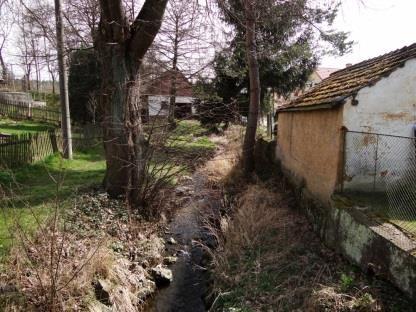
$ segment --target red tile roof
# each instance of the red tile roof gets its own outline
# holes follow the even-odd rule
[[[373,85],[383,78],[389,75],[398,68],[404,66],[405,62],[410,59],[416,58],[416,44],[399,49],[375,58],[364,61],[335,72],[304,94],[279,109],[279,111],[299,109],[312,109],[316,106],[332,106],[341,103],[347,98],[354,95],[362,88]]]
[[[165,71],[159,76],[154,79],[150,84],[150,85],[145,88],[144,94],[149,95],[171,95],[171,87],[172,79],[176,76],[176,95],[181,96],[192,97],[193,93],[192,86],[188,79],[184,75],[184,74],[179,71],[174,72],[170,71]]]

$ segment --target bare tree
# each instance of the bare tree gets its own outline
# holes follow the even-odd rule
[[[19,53],[18,58],[19,56],[20,63],[24,73],[24,90],[32,90],[31,81],[32,71],[34,63],[34,58],[32,57],[36,54],[32,51],[31,46],[32,41],[29,36],[30,35],[27,30],[28,26],[23,19],[19,19],[19,25],[20,35],[17,42],[17,46]]]
[[[169,122],[174,123],[177,89],[177,79],[179,74],[184,72],[186,67],[198,51],[196,51],[197,40],[200,40],[200,15],[199,6],[197,1],[171,0],[168,4],[165,17],[163,21],[161,29],[157,37],[153,48],[159,56],[161,61],[165,63],[164,67],[170,72],[170,85]]]
[[[121,0],[100,0],[101,17],[96,45],[100,55],[102,64],[103,92],[101,98],[101,103],[105,117],[103,122],[107,168],[105,180],[105,186],[110,195],[115,196],[126,194],[128,200],[132,206],[137,207],[141,205],[137,192],[142,186],[146,167],[144,161],[146,153],[146,141],[142,128],[140,94],[140,82],[139,71],[144,57],[159,30],[166,6],[168,0],[146,0],[134,21],[129,24],[124,5]]]
[[[6,46],[6,42],[9,36],[14,22],[11,16],[11,11],[7,0],[0,0],[0,17],[1,15],[0,24],[0,77],[7,81],[8,75],[8,70],[3,54],[3,52]]]
[[[98,32],[100,17],[100,9],[98,0],[66,0],[64,3],[65,9],[63,13],[66,25],[67,25],[66,31],[67,37],[67,46],[75,48],[80,47],[92,47],[94,44],[94,37]]]

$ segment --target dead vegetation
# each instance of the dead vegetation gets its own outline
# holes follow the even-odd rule
[[[7,291],[2,292],[0,307],[5,311],[106,311],[111,307],[119,311],[131,312],[140,310],[146,298],[155,291],[156,287],[150,272],[152,268],[163,262],[164,241],[159,235],[162,231],[163,223],[155,223],[145,222],[140,215],[131,213],[126,209],[123,200],[109,200],[106,194],[99,191],[92,191],[79,196],[72,208],[64,211],[65,216],[61,218],[49,218],[33,235],[19,231],[20,236],[15,240],[19,243],[13,247],[4,268],[1,283]]]
[[[219,150],[216,154],[216,156],[211,159],[207,160],[203,167],[201,168],[201,172],[205,174],[210,181],[210,182],[222,185],[227,184],[232,184],[234,179],[239,175],[239,163],[241,159],[242,139],[244,132],[243,127],[234,125],[228,128],[222,136],[213,136],[209,139],[217,145]]]
[[[145,198],[149,205],[144,212],[129,208],[124,199],[112,200],[101,188],[91,189],[80,189],[77,195],[64,203],[59,200],[59,188],[65,181],[65,173],[60,174],[56,182],[56,204],[45,220],[36,220],[36,229],[29,233],[24,226],[25,220],[14,219],[10,230],[16,242],[8,256],[0,277],[0,310],[13,311],[105,311],[109,309],[128,312],[141,310],[144,302],[156,289],[155,279],[153,270],[164,262],[163,255],[166,243],[161,237],[164,233],[166,222],[181,204],[181,196],[176,196],[175,187],[186,172],[191,172],[196,164],[210,157],[215,149],[215,145],[203,134],[204,129],[195,121],[186,121],[178,124],[172,135],[163,138],[158,146],[163,149],[149,156],[149,167],[144,190],[151,194]],[[29,210],[33,210],[29,203],[23,203]]]
[[[399,292],[386,283],[365,275],[360,271],[343,260],[340,256],[323,246],[304,216],[297,212],[290,192],[281,180],[264,183],[260,181],[241,188],[230,208],[231,213],[221,221],[221,231],[216,233],[220,243],[213,262],[214,290],[212,311],[358,311],[412,311],[410,305]]]

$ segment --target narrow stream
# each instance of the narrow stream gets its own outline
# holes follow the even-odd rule
[[[158,291],[146,311],[169,312],[179,311],[184,312],[198,312],[207,311],[204,298],[207,292],[207,272],[204,266],[204,250],[198,242],[206,240],[210,236],[203,232],[202,219],[207,212],[212,211],[219,211],[221,201],[217,193],[208,188],[206,177],[202,174],[197,172],[193,175],[192,180],[188,181],[182,188],[188,191],[189,198],[170,225],[171,236],[176,240],[177,244],[169,246],[168,254],[176,254],[177,258],[177,262],[169,268],[173,271],[173,281],[169,286]]]

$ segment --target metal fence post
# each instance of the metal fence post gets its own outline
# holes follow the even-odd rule
[[[342,155],[341,164],[341,168],[340,172],[341,184],[340,182],[341,189],[341,193],[345,192],[344,191],[344,183],[346,171],[347,155],[346,154],[347,135],[348,131],[345,127],[341,129],[342,133],[341,137],[342,139],[342,152],[341,157]]]
[[[374,177],[373,188],[373,192],[377,191],[376,190],[376,181],[377,177],[378,163],[378,156],[379,138],[379,134],[376,134],[376,140],[375,153],[374,170]]]

